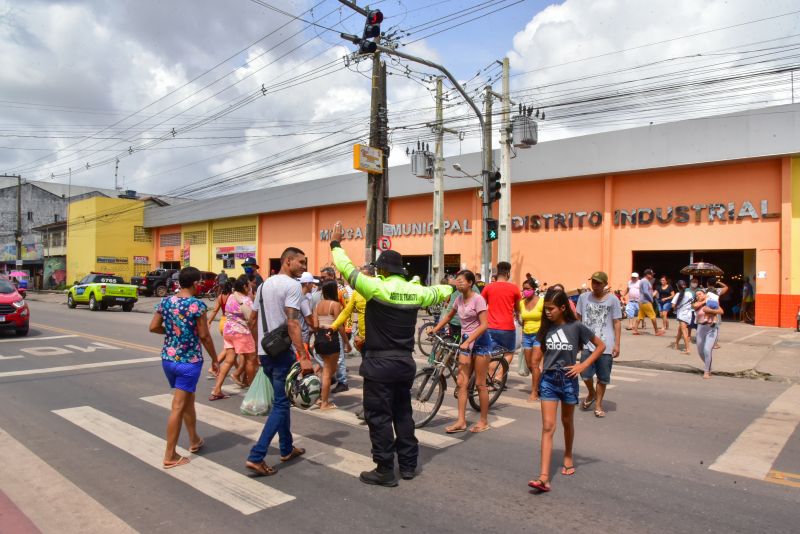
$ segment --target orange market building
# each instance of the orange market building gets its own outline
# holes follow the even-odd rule
[[[552,141],[518,152],[511,162],[511,218],[505,222],[511,229],[512,278],[519,283],[530,272],[541,282],[564,284],[569,290],[581,287],[593,271],[605,270],[614,288],[624,288],[631,272],[650,268],[675,280],[681,267],[695,260],[720,264],[732,289],[728,305],[736,305],[742,276],[749,276],[756,291],[756,323],[765,326],[794,327],[800,303],[800,104]],[[334,222],[341,219],[348,233],[343,245],[356,264],[364,260],[366,178],[361,172],[145,210],[144,225],[152,231],[154,257],[158,266],[191,265],[204,270],[241,273],[241,262],[250,255],[256,258],[264,275],[278,268],[280,254],[289,245],[305,250],[313,273],[332,262],[328,243]],[[389,223],[395,227],[391,247],[404,255],[410,271],[428,278],[432,245],[432,183],[413,176],[408,165],[390,169]],[[481,244],[481,204],[477,183],[462,176],[445,179],[445,269],[479,269]],[[454,162],[473,173],[480,171],[480,160],[477,153],[446,159],[448,171]]]

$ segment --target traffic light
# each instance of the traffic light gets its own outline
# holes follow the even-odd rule
[[[490,204],[497,200],[501,198],[500,188],[501,188],[500,180],[501,178],[501,174],[498,170],[498,172],[489,172],[488,178],[488,182],[487,186],[488,196],[486,202]]]
[[[377,43],[373,42],[372,39],[379,37],[381,32],[380,25],[384,17],[380,10],[372,10],[367,13],[367,15],[359,48],[359,54],[373,54],[377,49]]]
[[[498,220],[493,218],[486,218],[486,241],[490,242],[498,239],[498,235],[499,225]]]

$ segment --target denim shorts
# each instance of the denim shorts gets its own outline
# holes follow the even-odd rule
[[[672,308],[672,302],[670,301],[671,302],[661,303],[660,306],[660,311],[663,312],[670,312]]]
[[[590,380],[596,375],[599,383],[607,385],[610,384],[611,376],[611,372],[613,364],[613,358],[611,354],[603,354],[594,362],[580,375],[583,380]],[[591,352],[583,349],[581,361],[588,359],[591,355]]]
[[[472,351],[468,354],[461,352],[463,354],[471,356],[488,355],[491,353],[492,347],[491,339],[488,332],[484,332],[473,344]],[[462,344],[469,336],[469,334],[461,333],[461,340]]]
[[[629,301],[627,305],[626,306],[626,313],[629,318],[633,318],[638,314],[639,306],[638,302]]]
[[[539,388],[540,399],[543,401],[560,401],[569,404],[578,405],[579,382],[577,377],[571,378],[567,377],[564,371],[556,370],[554,371],[545,371],[542,376]]]
[[[202,361],[195,363],[176,362],[171,360],[162,360],[162,367],[171,388],[179,389],[190,393],[194,393],[202,370]]]
[[[531,334],[527,334],[523,333],[522,342],[522,349],[530,349],[537,346],[541,346],[537,339],[537,334],[535,333]]]
[[[491,345],[493,350],[501,347],[509,352],[513,352],[516,347],[516,330],[510,330],[488,329],[488,333],[491,338]]]

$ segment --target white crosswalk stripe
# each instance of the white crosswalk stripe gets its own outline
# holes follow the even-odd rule
[[[301,458],[325,466],[357,478],[361,472],[374,469],[375,465],[371,458],[342,448],[333,446],[310,438],[304,437],[293,432],[294,443],[305,447],[308,453]],[[198,421],[244,437],[254,442],[258,439],[264,426],[263,418],[248,418],[234,414],[196,402],[195,407]],[[143,400],[166,409],[171,409],[172,396],[168,394],[144,397],[140,400]]]
[[[145,431],[89,406],[74,407],[53,412],[86,431],[135,457],[146,464],[185,483],[206,495],[229,506],[243,514],[247,515],[291,501],[296,498],[263,483],[204,458],[190,454],[183,449],[179,449],[179,454],[192,457],[189,465],[166,470],[162,468],[165,441]]]

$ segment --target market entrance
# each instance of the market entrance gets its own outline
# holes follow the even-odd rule
[[[693,262],[706,262],[714,264],[723,271],[722,281],[729,286],[730,291],[721,297],[721,304],[726,311],[725,317],[733,317],[738,311],[738,307],[741,301],[741,294],[744,275],[750,276],[751,282],[756,287],[753,279],[755,272],[755,250],[747,249],[741,250],[649,251],[633,251],[632,256],[633,270],[641,274],[647,268],[653,269],[657,281],[662,276],[667,276],[673,285],[677,280],[682,279],[688,282],[689,276],[679,274],[682,268]]]

